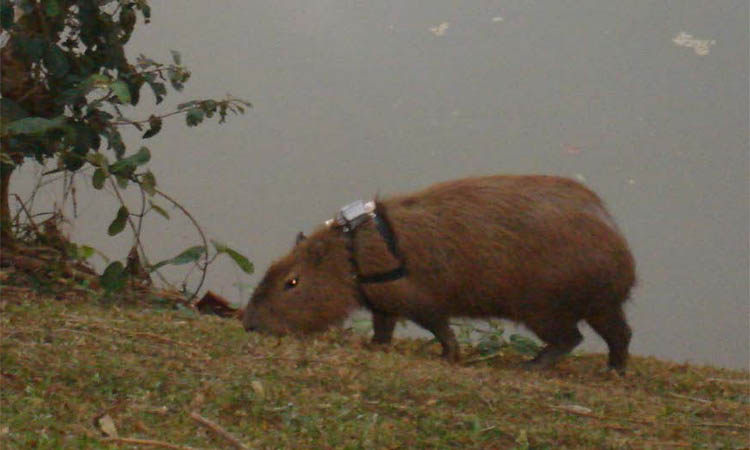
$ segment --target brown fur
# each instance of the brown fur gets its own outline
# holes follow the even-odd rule
[[[434,333],[443,345],[443,355],[452,362],[458,359],[458,344],[448,324],[450,317],[505,318],[524,324],[548,345],[531,363],[547,367],[582,341],[576,324],[583,319],[609,344],[609,365],[619,371],[624,370],[631,333],[621,309],[635,281],[634,262],[626,242],[598,196],[574,180],[550,176],[488,176],[441,183],[414,194],[392,197],[378,202],[378,207],[393,229],[408,275],[390,282],[361,285],[373,314],[374,342],[389,343],[397,317],[408,318]],[[341,321],[361,305],[352,263],[349,237],[339,228],[323,226],[270,267],[247,307],[243,320],[245,328],[278,334],[317,332]],[[352,248],[362,275],[391,270],[399,265],[370,219],[358,227]]]

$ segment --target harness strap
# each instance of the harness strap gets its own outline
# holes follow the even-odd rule
[[[380,283],[394,281],[403,277],[406,275],[406,269],[404,265],[403,259],[399,253],[397,247],[396,238],[387,220],[381,215],[376,213],[373,218],[376,228],[386,243],[390,252],[399,262],[399,267],[387,272],[380,273],[369,275],[361,275],[358,270],[356,273],[358,281],[363,284],[376,283]]]
[[[365,293],[363,285],[366,284],[383,283],[397,280],[404,277],[407,273],[404,261],[398,250],[396,238],[392,228],[389,223],[387,217],[381,207],[377,206],[375,212],[371,214],[374,223],[376,228],[386,244],[389,251],[399,262],[399,266],[393,270],[369,275],[362,275],[356,257],[355,238],[357,227],[349,227],[345,228],[345,232],[349,238],[349,245],[350,259],[352,266],[354,275],[357,281],[357,286],[361,302],[368,308],[372,310],[376,310]]]

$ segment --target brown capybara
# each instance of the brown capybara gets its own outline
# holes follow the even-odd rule
[[[374,213],[358,217],[357,224],[343,222],[323,225],[308,238],[298,237],[298,243],[288,255],[272,264],[255,291],[242,317],[245,328],[275,334],[319,332],[346,318],[355,309],[364,306],[373,313],[374,343],[389,343],[398,318],[408,318],[433,333],[443,346],[443,356],[453,362],[459,358],[458,344],[448,322],[451,317],[504,318],[519,322],[533,331],[546,345],[529,365],[547,368],[583,340],[576,324],[583,319],[608,343],[610,367],[621,372],[625,369],[631,332],[621,309],[635,281],[634,260],[619,229],[597,195],[574,180],[552,176],[530,175],[475,177],[436,184],[420,192],[377,200]]]

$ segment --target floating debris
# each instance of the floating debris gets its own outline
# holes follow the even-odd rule
[[[450,26],[449,22],[444,22],[436,26],[428,28],[435,36],[443,36],[449,27]]]
[[[716,44],[716,40],[706,40],[696,39],[690,34],[683,31],[677,34],[672,40],[675,45],[693,49],[697,55],[702,56],[708,55],[710,47]]]

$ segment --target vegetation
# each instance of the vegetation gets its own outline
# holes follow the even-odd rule
[[[90,299],[57,301],[24,288],[4,286],[1,305],[0,447],[5,448],[339,448],[448,448],[583,449],[747,448],[750,444],[750,378],[747,372],[664,362],[651,358],[634,357],[624,378],[605,370],[605,355],[575,355],[564,360],[553,371],[527,372],[517,366],[525,358],[506,345],[497,357],[481,359],[476,348],[465,348],[465,363],[454,367],[437,359],[438,347],[421,340],[399,339],[389,351],[368,348],[367,338],[350,330],[336,330],[309,340],[245,334],[238,321],[199,315],[157,300],[135,307],[107,305]]]
[[[145,145],[129,152],[119,130],[126,125],[138,128],[146,140],[160,132],[165,118],[182,114],[189,127],[215,116],[222,123],[229,113],[242,113],[249,104],[237,99],[203,99],[182,103],[169,113],[134,119],[125,114],[147,90],[159,104],[167,94],[167,85],[181,91],[190,74],[175,51],[168,65],[143,56],[129,62],[124,49],[138,22],[149,23],[148,0],[0,0],[0,62],[2,73],[0,108],[0,229],[2,236],[0,287],[0,445],[3,449],[114,448],[456,448],[574,449],[585,448],[748,448],[750,444],[750,378],[747,372],[669,363],[635,356],[625,377],[606,371],[605,355],[572,355],[551,371],[527,372],[518,365],[536,344],[513,335],[506,341],[496,323],[473,340],[478,331],[463,326],[459,334],[466,344],[464,363],[450,366],[437,358],[437,345],[425,340],[399,339],[389,349],[371,349],[367,337],[352,330],[336,330],[309,340],[245,334],[238,321],[201,315],[183,294],[152,288],[149,275],[165,264],[196,264],[203,271],[217,255],[226,254],[248,273],[253,269],[248,259],[215,240],[209,256],[209,241],[196,224],[202,242],[162,262],[150,263],[139,238],[144,216],[154,213],[170,218],[162,202],[171,203],[195,222],[179,203],[157,188],[156,176],[146,168],[152,152]],[[66,191],[75,202],[75,182],[84,178],[97,189],[109,189],[119,205],[107,232],[113,236],[130,228],[134,243],[126,261],[112,261],[100,276],[85,263],[96,250],[69,242],[60,232],[58,213],[38,224],[29,203],[19,199],[15,215],[10,208],[10,178],[18,166],[30,160],[40,164],[55,163],[45,175],[65,173]],[[141,204],[134,208],[123,200],[122,191],[131,187],[140,191]],[[113,292],[123,293],[113,302]]]
[[[19,211],[13,218],[10,205],[10,179],[15,169],[29,159],[41,165],[55,159],[55,167],[45,172],[45,176],[64,172],[66,187],[64,201],[71,200],[75,206],[75,181],[87,177],[95,189],[109,189],[118,207],[107,232],[114,236],[129,228],[133,235],[133,245],[127,262],[112,261],[99,281],[108,291],[120,291],[135,272],[154,272],[164,264],[196,263],[202,273],[200,285],[210,260],[218,254],[227,254],[246,272],[252,272],[252,266],[245,257],[221,243],[213,243],[214,256],[210,257],[208,241],[191,215],[174,199],[158,189],[155,175],[146,167],[152,153],[146,145],[129,152],[120,132],[121,127],[132,126],[143,132],[142,139],[148,139],[161,132],[164,118],[182,114],[188,126],[196,126],[208,118],[216,117],[221,124],[230,113],[243,113],[250,103],[235,98],[194,100],[177,105],[174,111],[137,119],[128,117],[127,112],[140,102],[142,93],[148,85],[157,105],[167,96],[167,85],[180,92],[191,75],[177,51],[172,52],[172,64],[163,64],[140,54],[133,63],[126,55],[125,47],[139,22],[149,23],[151,11],[147,0],[0,0],[2,91],[0,125],[0,229],[6,261],[11,253],[26,257],[39,255],[26,248],[19,249],[19,236],[32,235],[23,244],[38,244],[40,240],[49,240],[49,234],[35,223],[31,208],[18,197]],[[140,239],[144,216],[155,213],[169,219],[163,200],[175,206],[195,224],[202,242],[167,260],[151,265]],[[93,248],[62,245],[54,262],[59,263],[66,259],[82,259],[93,254]],[[141,204],[136,207],[126,204],[122,191],[132,186],[140,191]],[[45,223],[55,228],[61,219],[57,210]]]

